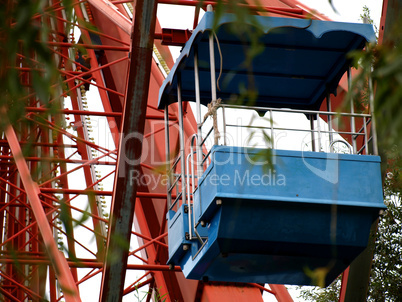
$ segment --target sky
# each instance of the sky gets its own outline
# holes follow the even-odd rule
[[[360,14],[361,14],[365,5],[369,8],[371,13],[371,17],[378,26],[380,20],[382,7],[382,1],[378,0],[332,0],[332,3],[337,12],[332,9],[329,1],[321,0],[297,0],[300,2],[324,14],[330,18],[335,21],[356,22],[361,22],[360,18]]]

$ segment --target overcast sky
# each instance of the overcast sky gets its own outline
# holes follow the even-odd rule
[[[365,5],[369,8],[371,13],[371,17],[378,26],[380,20],[382,8],[382,1],[378,0],[332,0],[332,3],[338,13],[334,12],[330,5],[328,0],[297,0],[300,2],[324,14],[333,20],[339,21],[352,22],[361,22],[359,19]]]

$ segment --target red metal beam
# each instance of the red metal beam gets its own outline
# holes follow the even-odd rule
[[[103,222],[99,220],[99,210],[96,199],[94,195],[87,195],[89,207],[92,214],[92,220],[94,228],[95,239],[97,248],[97,256],[102,260],[105,254],[104,238],[99,234],[105,233],[104,235],[106,236],[105,228]],[[84,141],[88,140],[88,133],[84,132],[84,127],[77,127],[77,135],[81,140],[77,142],[79,152],[83,160],[91,160],[91,156],[90,151],[87,144],[84,143]],[[95,181],[95,177],[89,165],[85,165],[81,168],[83,168],[85,182],[87,188],[91,186]],[[81,100],[77,91],[75,90],[70,93],[70,97],[72,106],[74,110],[80,110]],[[84,122],[81,115],[74,115],[74,119],[77,124],[82,125]],[[70,81],[68,85],[73,85]]]
[[[28,258],[19,257],[18,260],[14,258],[10,257],[11,258],[0,257],[0,263],[8,264],[12,264],[18,261],[19,264],[27,264],[38,265],[42,264],[46,265],[50,265],[53,263],[48,259],[41,257],[37,257],[33,256]],[[72,260],[67,260],[68,266],[76,268],[98,268],[103,269],[103,263],[96,260],[90,259],[83,259],[79,258]],[[157,271],[172,271],[169,265],[159,265],[137,264],[127,264],[127,269],[132,270]],[[173,271],[180,272],[181,268],[178,266],[173,267]]]
[[[81,166],[90,165],[88,164],[105,165],[116,165],[116,161],[100,161],[96,159],[90,160],[83,160],[67,159],[51,157],[26,157],[25,160],[29,162],[52,162],[61,163],[80,164],[84,164]],[[13,159],[13,156],[0,156],[0,159]],[[13,161],[8,164],[13,164]]]
[[[245,302],[254,301],[252,302],[263,301],[262,296],[260,290],[253,286],[246,284],[237,284],[221,283],[215,282],[217,283],[203,283],[200,299],[199,302],[212,302],[216,301],[223,302],[234,302],[232,301],[241,302]]]
[[[66,225],[66,229],[70,229],[70,234],[68,234],[67,239],[67,243],[69,254],[76,258],[76,253],[75,246],[73,238],[74,238],[74,229],[72,220],[67,220],[64,222]],[[67,171],[67,165],[68,164],[64,163],[59,164],[62,177],[60,177],[60,185],[63,187],[68,187],[69,184],[67,175],[65,174]],[[57,154],[59,158],[65,158],[65,147],[60,147]],[[75,281],[79,280],[78,279],[77,268],[72,268],[71,270]],[[63,198],[62,202],[66,203],[70,198],[70,194],[63,194]],[[70,207],[66,207],[65,210],[68,216],[72,218],[72,212]],[[57,133],[57,141],[62,143],[63,138],[61,133]]]
[[[153,278],[149,278],[149,279],[143,282],[139,283],[139,281],[145,276],[149,274],[147,272],[144,276],[138,279],[127,288],[124,291],[124,295],[126,295],[132,292],[137,290],[142,287],[148,284],[150,284],[154,282],[154,280]]]
[[[5,134],[14,157],[20,177],[25,189],[40,231],[49,257],[51,259],[54,270],[63,289],[66,301],[76,302],[81,301],[78,291],[64,255],[60,253],[54,240],[53,235],[39,197],[40,192],[37,184],[32,179],[28,166],[23,157],[21,148],[14,130],[11,125],[8,125],[5,131]]]
[[[158,210],[156,206],[152,206],[153,202],[146,201],[140,198],[137,198],[135,211],[136,219],[136,227],[140,229],[142,234],[144,234],[150,237],[159,235],[160,227],[160,223],[156,218],[156,211]],[[162,295],[167,295],[167,302],[180,301],[193,301],[193,299],[185,299],[180,286],[177,281],[177,275],[172,272],[167,271],[165,272],[155,272],[153,275],[157,287]],[[142,250],[143,255],[147,255],[148,261],[153,264],[160,263],[166,263],[166,259],[161,257],[157,259],[156,256],[156,249],[155,245],[150,245],[146,247],[146,251]],[[195,281],[186,280],[185,284],[190,284]],[[144,244],[143,240],[139,240],[140,245]],[[167,203],[165,199],[163,203]],[[162,207],[162,204],[158,205]]]
[[[153,239],[145,244],[144,244],[138,248],[130,252],[129,255],[133,255],[137,252],[145,248],[150,245],[154,244],[155,243],[160,243],[159,240],[167,236],[167,233],[165,233]],[[166,247],[168,246],[166,244],[162,244]]]
[[[275,293],[271,290],[267,288],[266,288],[263,286],[259,284],[255,283],[251,283],[251,285],[258,288],[262,291],[268,292],[268,293],[273,294]]]
[[[53,110],[52,108],[51,112],[56,114],[58,113],[80,115],[96,116],[117,117],[121,117],[123,113],[117,112],[101,112],[97,111],[81,110],[67,109],[57,110]],[[41,107],[25,107],[25,111],[30,112],[49,112],[50,114],[50,109]],[[148,119],[152,119],[163,120],[163,115],[155,115],[149,114],[145,117]],[[174,116],[173,118],[172,116],[173,120],[175,120]]]
[[[49,147],[68,148],[75,148],[78,146],[76,145],[71,144],[55,143],[37,142],[20,141],[20,145],[23,146],[45,146]],[[7,140],[0,140],[0,146],[7,146],[8,144]]]
[[[107,50],[128,52],[130,47],[126,46],[121,46],[103,45],[91,44],[77,43],[57,42],[53,42],[49,41],[45,43],[51,46],[55,46],[71,48],[74,48],[81,49],[79,48],[92,49]]]
[[[56,18],[56,19],[61,21],[72,26],[80,28],[82,30],[88,31],[96,35],[98,35],[107,39],[111,41],[113,41],[123,45],[129,46],[130,44],[125,42],[125,41],[118,39],[112,36],[106,34],[98,30],[95,30],[88,27],[86,27],[78,23],[74,23],[69,21],[65,19],[54,15],[50,13],[45,13],[48,17],[52,18]],[[86,0],[84,1],[77,1],[76,0],[75,5],[79,5],[80,2],[87,2]]]
[[[69,75],[70,76],[77,76],[77,79],[78,83],[75,87],[71,87],[69,90],[63,91],[63,92],[60,96],[55,98],[54,100],[56,100],[61,97],[66,95],[72,90],[76,88],[78,88],[85,83],[86,84],[91,85],[98,88],[100,90],[104,90],[110,93],[114,94],[118,96],[124,97],[124,94],[120,93],[115,90],[106,87],[102,85],[99,85],[93,82],[93,74],[89,75],[91,76],[87,78],[81,76],[82,71],[61,71],[61,74],[63,74],[63,76]],[[99,73],[99,70],[94,71]],[[53,101],[52,99],[51,102]]]
[[[121,13],[118,10],[113,3],[107,0],[100,1],[98,0],[88,0],[89,3],[95,7],[106,17],[116,25],[122,29],[125,33],[130,34],[131,32],[132,26],[132,22]],[[154,31],[153,29],[152,34]]]
[[[0,273],[0,277],[1,277],[9,281],[17,287],[21,288],[24,292],[28,293],[32,298],[36,299],[41,298],[41,297],[36,294],[36,293],[32,291],[28,288],[22,284],[11,278],[5,274],[4,275],[1,271]],[[14,262],[15,264],[15,260],[14,258]],[[15,301],[19,301],[21,300],[17,300]]]
[[[71,173],[87,165],[93,164],[97,164],[99,163],[99,159],[107,156],[110,154],[114,153],[116,150],[112,150],[114,151],[109,151],[109,152],[102,155],[94,159],[90,160],[85,160],[80,166],[76,167],[75,168],[68,171],[64,174],[62,174],[53,178],[53,179],[41,183],[41,187],[42,186],[47,183],[51,182],[62,177],[63,176]]]
[[[278,10],[281,14],[286,13],[299,14],[303,14],[305,10],[295,7],[296,8],[288,7],[277,7],[257,5],[251,5],[247,4],[237,3],[237,5],[245,7],[251,10],[260,11],[265,11],[278,13]],[[201,5],[205,7],[209,4],[213,6],[217,5],[219,1],[205,1],[183,0],[159,0],[158,3],[163,4],[181,5],[186,6],[199,6]],[[121,4],[131,2],[130,0],[124,0],[120,1],[113,1],[112,4]]]
[[[97,195],[112,196],[113,192],[114,191],[92,190],[90,189],[86,190],[78,189],[56,188],[40,188],[41,193],[49,193],[53,194],[60,193],[67,194],[88,195]],[[140,198],[164,199],[166,199],[168,194],[162,193],[139,192],[137,190],[137,197]],[[174,194],[172,197],[175,198]]]
[[[104,88],[99,90],[99,93],[103,107],[105,112],[109,113],[113,113],[112,105],[111,105],[108,94],[107,95],[105,81],[101,71],[96,71],[92,73],[95,78],[97,85]],[[117,117],[107,116],[107,121],[108,119],[109,127],[116,148],[118,144],[120,124],[119,121],[122,114]],[[95,69],[99,64],[94,49],[87,49],[90,60],[91,69]],[[92,44],[92,42],[89,31],[81,29],[83,41],[87,44]],[[76,9],[76,13],[79,19],[84,19],[83,13],[80,6],[80,9]],[[127,54],[129,49],[127,45]],[[124,94],[121,95],[124,97]]]
[[[127,136],[133,134],[142,136],[144,132],[148,95],[153,46],[153,34],[155,30],[156,19],[157,1],[150,0],[148,1],[137,1],[134,23],[131,37],[132,41],[130,67],[124,110],[124,115],[117,168],[115,178],[114,193],[112,201],[111,217],[107,247],[107,253],[102,280],[102,291],[100,301],[121,301],[123,296],[125,273],[128,255],[128,247],[121,244],[121,239],[129,243],[131,234],[138,182],[131,183],[130,174],[131,170],[140,172],[140,163],[130,166],[126,163],[126,159],[140,159],[143,146],[133,139],[126,141]],[[117,258],[118,262],[111,263],[110,257]]]
[[[277,299],[278,302],[293,302],[293,300],[284,285],[276,284],[269,284],[270,287],[272,291]]]
[[[341,287],[339,297],[339,302],[344,302],[345,300],[345,298],[347,287],[349,272],[349,267],[343,272],[341,282]]]
[[[62,128],[59,127],[53,123],[47,120],[45,120],[47,124],[44,124],[34,120],[30,118],[26,118],[31,121],[32,121],[41,126],[44,126],[50,129],[58,132],[61,133],[66,136],[73,141],[77,143],[77,148],[78,146],[78,142],[84,143],[90,147],[95,149],[102,153],[102,155],[96,158],[98,158],[99,159],[107,155],[107,157],[108,155],[111,159],[116,160],[110,155],[116,153],[116,150],[112,151],[104,147],[102,147],[81,137],[73,135]],[[73,122],[72,125],[78,128],[76,129],[82,128],[82,122],[83,121],[79,120]],[[70,157],[72,156],[71,154]]]
[[[94,69],[92,69],[89,71],[87,71],[83,72],[78,75],[73,76],[62,82],[63,84],[67,84],[76,80],[80,80],[82,77],[86,76],[90,76],[92,72],[100,70],[105,69],[113,65],[124,61],[128,59],[127,57],[123,57],[114,61],[100,66]],[[36,96],[36,92],[34,92],[22,98],[21,101],[24,100],[29,99]],[[53,85],[49,88],[58,88],[59,84],[55,84],[56,85]]]

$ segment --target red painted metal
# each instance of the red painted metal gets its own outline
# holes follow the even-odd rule
[[[134,134],[142,137],[144,132],[152,56],[153,34],[155,32],[157,1],[148,1],[146,2],[137,2],[133,28],[131,36],[132,42],[131,53],[136,55],[131,58],[128,80],[128,83],[124,107],[124,114],[117,167],[115,177],[114,192],[112,200],[110,230],[107,242],[107,253],[102,280],[101,301],[121,301],[124,290],[125,273],[128,255],[128,247],[123,247],[120,240],[130,241],[137,189],[139,185],[137,181],[132,182],[132,172],[140,173],[140,163],[130,164],[129,161],[140,159],[142,151],[142,143],[132,140],[125,140],[128,136]],[[112,256],[122,260],[118,262],[112,262]]]
[[[239,3],[238,6],[244,6],[252,10],[263,11],[276,11],[287,12],[297,14],[303,14],[305,10],[295,7],[297,6],[290,7],[280,6],[282,1],[271,1],[271,3],[266,4],[262,1],[259,2],[260,5],[245,4]],[[182,5],[187,6],[198,6],[201,4],[197,1],[191,0],[159,0],[158,2],[162,4]],[[202,5],[205,6],[209,5],[215,6],[219,1],[202,1]],[[294,1],[287,1],[293,4],[294,4]]]
[[[124,31],[125,33],[130,34],[132,28],[132,24],[131,20],[122,14],[113,3],[107,0],[100,1],[96,0],[88,0],[88,2],[101,12],[103,16],[107,18]]]
[[[120,51],[127,52],[129,51],[129,47],[124,47],[105,45],[98,45],[90,44],[76,43],[56,42],[52,42],[50,41],[46,43],[51,46],[57,46],[71,48],[75,48],[79,49],[81,48],[90,49],[103,50],[107,50]]]
[[[35,162],[61,162],[75,164],[82,164],[87,165],[91,164],[106,165],[112,165],[114,166],[116,164],[115,161],[100,161],[96,159],[88,160],[79,160],[65,159],[50,157],[28,157],[27,156],[26,161],[30,162],[34,161]],[[14,157],[10,155],[6,155],[8,156],[0,156],[0,159],[13,159]],[[12,164],[11,162],[8,164]]]
[[[241,302],[242,301],[246,302],[251,301],[262,301],[261,293],[260,289],[256,288],[256,287],[244,284],[210,283],[206,283],[202,288],[202,292],[200,296],[200,302],[211,302],[215,301],[226,302],[237,301]]]
[[[188,30],[172,29],[168,28],[164,28],[163,27],[161,36],[162,42],[163,45],[182,46],[186,43],[191,36],[191,31],[187,29]]]
[[[108,217],[102,214],[97,204],[105,201],[109,208],[112,195],[119,196],[121,190],[112,189],[111,184],[103,191],[98,185],[108,180],[107,176],[115,173],[116,156],[123,123],[123,108],[127,106],[127,88],[129,80],[128,65],[141,57],[137,49],[129,50],[133,40],[130,36],[132,23],[123,3],[131,6],[131,1],[116,1],[112,3],[106,0],[74,1],[74,11],[80,23],[66,20],[60,1],[54,0],[37,19],[51,20],[56,39],[49,39],[47,45],[59,60],[60,73],[64,86],[50,102],[58,105],[49,112],[31,90],[22,101],[26,101],[26,119],[32,126],[24,126],[18,134],[19,145],[25,147],[31,141],[33,152],[25,158],[25,163],[39,187],[35,193],[39,196],[44,218],[50,231],[40,237],[42,223],[36,219],[31,204],[27,202],[28,190],[22,183],[14,155],[10,153],[10,141],[2,137],[0,141],[0,231],[0,245],[2,249],[0,255],[1,273],[6,277],[0,277],[0,298],[9,301],[21,301],[26,295],[33,299],[44,296],[46,289],[51,302],[61,300],[57,288],[57,270],[46,270],[52,264],[45,256],[44,242],[54,241],[54,237],[61,236],[69,251],[78,261],[55,252],[70,267],[71,277],[80,289],[81,298],[86,301],[85,284],[101,274],[105,276],[102,252],[105,236],[99,231],[99,224],[108,223]],[[131,230],[131,222],[127,222],[127,232],[133,246],[128,252],[128,260],[120,259],[123,265],[119,273],[141,270],[140,275],[147,279],[127,277],[130,285],[125,288],[119,283],[119,289],[124,294],[128,294],[137,286],[150,286],[149,291],[157,290],[170,301],[262,301],[262,290],[274,295],[278,301],[291,301],[284,285],[271,285],[270,291],[257,284],[215,284],[186,280],[178,267],[171,271],[165,264],[167,259],[166,216],[166,191],[163,185],[145,184],[139,185],[135,200],[134,221],[135,231]],[[138,176],[148,180],[160,175],[165,157],[162,112],[157,109],[158,90],[164,78],[154,60],[149,71],[143,71],[145,76],[149,76],[149,85],[143,87],[148,90],[147,108],[140,116],[145,119],[143,142],[145,148]],[[296,1],[260,0],[261,6],[272,15],[300,18],[305,16],[308,9]],[[103,119],[112,135],[111,145],[102,144],[99,139],[91,140],[85,125],[88,119]],[[31,66],[39,63],[24,54],[18,54],[17,68],[26,87],[32,87]],[[190,107],[186,105],[184,124],[186,137],[196,132],[196,124]],[[169,67],[173,63],[168,48],[159,39],[154,43]],[[87,99],[89,110],[83,108],[83,99],[89,87],[92,94],[96,88],[102,108],[92,106],[99,100]],[[180,45],[189,36],[170,29],[168,38]],[[197,6],[200,1],[184,0],[161,0],[157,3]],[[88,204],[87,223],[68,233],[86,211],[82,204]],[[75,41],[72,32],[66,33],[66,25],[78,27],[81,31],[80,41]],[[171,124],[171,149],[177,148],[177,130]],[[97,241],[95,247],[85,240],[80,233],[86,231]],[[14,250],[22,270],[18,269],[9,253],[2,252]],[[155,38],[163,38],[163,30],[156,21]],[[86,62],[76,62],[76,50],[81,50]],[[169,118],[176,121],[177,109],[173,105]],[[72,104],[68,108],[60,103],[60,98],[66,98]],[[74,218],[68,223],[60,225],[63,215]],[[100,170],[111,168],[95,178],[94,168]],[[112,205],[116,211],[120,207],[114,198]],[[44,172],[36,178],[36,170],[43,168]],[[216,1],[204,1],[203,5],[216,4]],[[250,9],[258,11],[257,7],[250,1]],[[130,260],[135,258],[143,264],[134,264]],[[36,65],[35,70],[42,71],[44,66]],[[101,286],[98,293],[108,291]],[[194,20],[195,25],[198,17],[197,11]],[[52,89],[60,89],[55,84]],[[91,156],[96,150],[97,156]],[[42,280],[48,280],[46,286]]]
[[[347,287],[349,272],[349,266],[343,273],[342,275],[341,288],[339,296],[339,302],[344,302],[345,300],[346,291]]]
[[[382,13],[379,28],[379,32],[378,43],[383,43],[384,37],[384,32],[386,24],[386,16],[388,9],[388,0],[384,0],[383,3],[382,9]]]
[[[276,284],[271,284],[269,285],[273,293],[279,302],[293,302],[293,300],[289,293],[284,285]]]
[[[37,184],[32,180],[28,166],[23,157],[23,154],[14,130],[10,124],[5,130],[5,134],[14,157],[18,171],[30,202],[32,210],[38,224],[48,255],[51,260],[54,270],[63,290],[66,301],[81,301],[79,294],[72,275],[69,269],[68,264],[63,256],[59,251],[53,238],[52,232],[50,227],[39,196],[40,192]]]
[[[173,268],[167,265],[158,265],[136,264],[127,264],[127,269],[131,270],[158,271],[173,271],[180,272],[181,269],[178,265]],[[90,268],[96,268],[103,269],[103,262],[95,261],[88,259],[79,259],[69,260],[68,258],[67,262],[70,268],[83,268],[81,267]],[[42,256],[43,257],[33,257],[27,258],[21,257],[18,259],[20,264],[32,264],[37,265],[41,264],[52,265],[52,261]],[[11,263],[9,264],[15,263],[15,258],[8,258],[0,257],[0,263]]]

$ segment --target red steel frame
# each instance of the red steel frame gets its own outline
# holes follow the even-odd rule
[[[262,301],[262,292],[273,294],[278,301],[293,301],[284,285],[272,285],[267,289],[258,284],[238,284],[203,282],[185,279],[177,266],[172,270],[165,264],[167,259],[166,206],[166,190],[164,186],[138,185],[131,196],[123,194],[130,182],[130,171],[123,171],[117,157],[122,162],[126,146],[141,151],[138,141],[126,141],[127,131],[135,130],[143,136],[141,145],[145,150],[140,164],[134,168],[138,175],[150,179],[158,173],[165,158],[165,140],[163,130],[163,113],[156,109],[159,89],[164,78],[156,62],[148,57],[148,66],[141,67],[141,77],[150,79],[140,92],[146,101],[146,108],[138,117],[144,125],[136,128],[128,127],[130,116],[127,112],[131,96],[138,92],[129,92],[136,79],[134,69],[142,64],[138,61],[141,50],[135,42],[137,32],[124,5],[131,1],[114,1],[113,5],[106,0],[73,1],[75,13],[81,33],[80,41],[75,41],[72,33],[66,31],[66,24],[72,25],[65,17],[60,1],[54,0],[42,16],[57,34],[48,40],[48,46],[60,60],[59,67],[64,86],[59,98],[52,100],[56,107],[51,114],[39,103],[34,93],[26,96],[26,118],[31,126],[18,132],[10,125],[0,141],[0,301],[38,301],[44,297],[52,301],[86,301],[96,291],[103,301],[117,301],[145,286],[148,302],[156,291],[167,301]],[[308,13],[306,8],[292,0],[264,0],[259,2],[272,15],[301,18]],[[113,148],[89,137],[89,121],[97,117],[104,117],[110,130]],[[94,90],[96,86],[103,110],[84,108],[88,85]],[[186,136],[195,133],[196,126],[191,108],[187,105],[184,123]],[[170,67],[173,62],[167,47],[162,45],[160,40],[155,40],[155,45]],[[164,4],[197,6],[198,1],[185,0],[159,0]],[[106,198],[111,198],[111,224],[100,206]],[[19,65],[18,69],[27,85],[31,85],[30,68]],[[99,185],[111,177],[115,178],[114,189],[104,190]],[[150,40],[164,38],[158,21]],[[117,213],[126,211],[129,204],[134,214],[120,221]],[[34,150],[29,156],[23,157],[21,149],[29,142]],[[67,246],[69,254],[61,252],[56,243],[58,236]],[[173,127],[170,133],[171,146],[177,146],[178,136]],[[84,48],[85,63],[79,63],[73,58]],[[121,237],[139,245],[130,249],[120,242]],[[113,167],[112,171],[97,175],[95,167]],[[96,287],[86,292],[86,284],[97,277]],[[152,44],[144,47],[144,56],[152,56]],[[67,108],[59,100],[68,95],[71,107]],[[94,242],[83,237],[82,232],[91,232]],[[80,222],[77,213],[88,217],[87,222]],[[170,113],[172,122],[176,120],[177,109]],[[131,276],[130,271],[138,271],[140,278]],[[21,61],[35,61],[20,54]],[[123,250],[115,260],[113,252]],[[203,5],[216,3],[216,1],[203,1]],[[346,285],[345,281],[342,288],[342,302]],[[250,5],[251,9],[261,11],[259,7]],[[86,27],[84,20],[96,27]],[[35,139],[31,142],[30,132],[35,134]],[[106,233],[109,227],[118,231]],[[120,230],[115,228],[116,223],[122,224]],[[119,283],[111,282],[119,275]],[[74,175],[80,175],[78,184]],[[95,43],[94,34],[99,38]],[[132,15],[137,16],[133,8]],[[195,25],[198,17],[195,13]],[[42,118],[48,112],[47,118]]]

